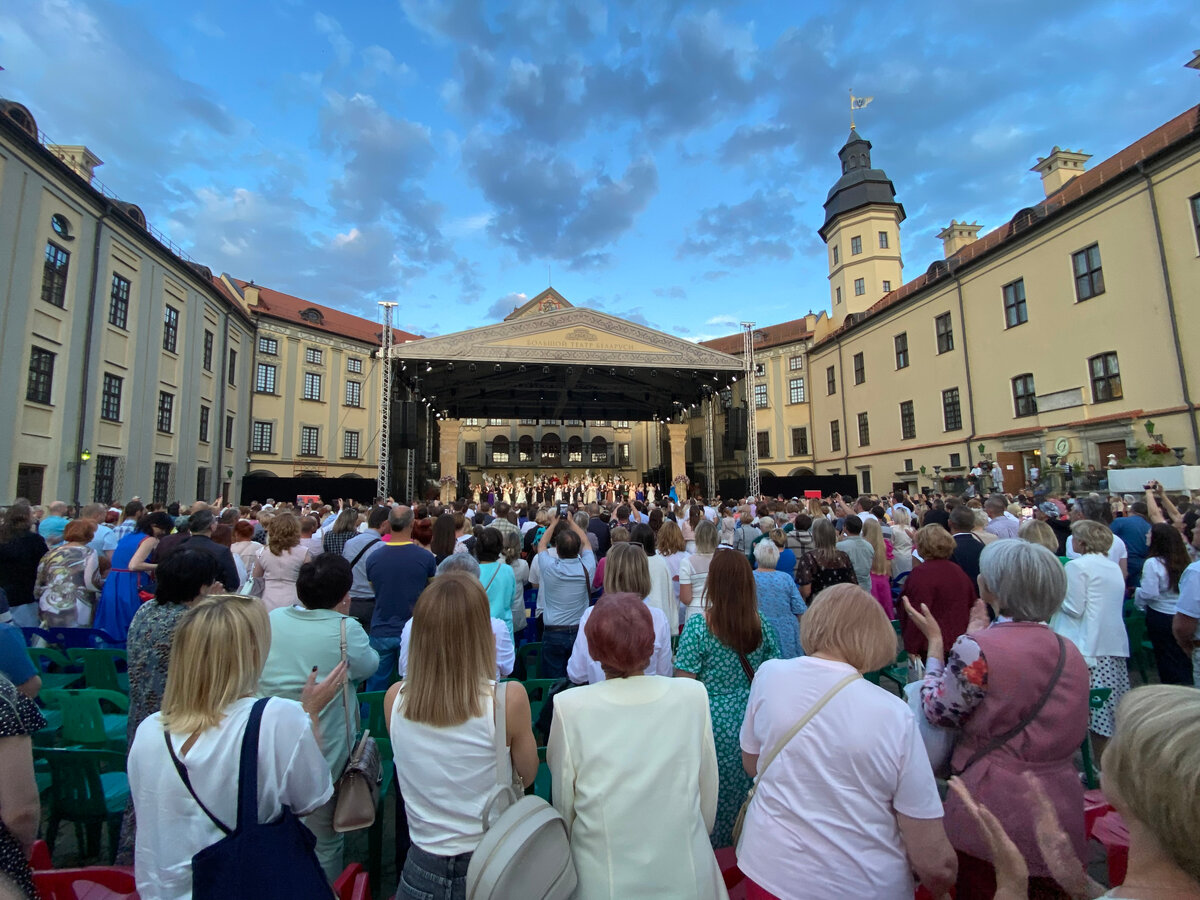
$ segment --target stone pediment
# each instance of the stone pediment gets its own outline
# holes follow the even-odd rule
[[[739,371],[743,368],[740,359],[595,310],[568,306],[532,315],[517,315],[497,324],[396,346],[392,350],[392,358],[410,360],[508,362],[543,365],[588,363],[628,366],[661,366],[669,368]]]

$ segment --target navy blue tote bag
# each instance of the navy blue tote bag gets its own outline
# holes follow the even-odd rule
[[[236,828],[231,829],[211,813],[192,788],[186,768],[176,756],[168,734],[164,733],[170,755],[183,782],[200,807],[225,836],[193,856],[193,899],[198,900],[262,900],[330,897],[332,890],[316,857],[314,835],[287,806],[276,821],[265,825],[258,822],[257,781],[259,736],[262,716],[268,697],[254,703],[241,745]]]

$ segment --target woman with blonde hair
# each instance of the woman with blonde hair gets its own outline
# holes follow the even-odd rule
[[[871,579],[871,593],[878,600],[890,619],[896,617],[890,582],[892,548],[891,543],[884,537],[878,519],[869,518],[863,522],[862,537],[873,546],[874,552],[870,573]]]
[[[1089,667],[1091,689],[1110,688],[1112,693],[1101,707],[1091,709],[1089,726],[1095,759],[1099,760],[1115,726],[1115,710],[1122,696],[1131,689],[1128,673],[1129,641],[1123,618],[1125,583],[1121,568],[1107,556],[1113,544],[1113,534],[1107,526],[1089,519],[1081,519],[1071,525],[1073,547],[1078,556],[1068,561],[1065,567],[1067,579],[1066,598],[1050,623],[1052,629],[1075,644]]]
[[[1031,543],[1041,545],[1057,555],[1058,545],[1058,539],[1051,527],[1043,521],[1031,519],[1022,523],[1018,529],[1018,538]]]
[[[686,624],[687,619],[702,613],[706,607],[706,578],[715,552],[719,542],[719,534],[716,524],[704,519],[696,526],[695,551],[680,563],[679,582],[679,598],[682,620]]]
[[[128,778],[138,823],[135,851],[135,877],[139,895],[148,900],[173,900],[192,896],[192,862],[196,854],[222,839],[238,820],[238,792],[229,788],[238,781],[243,741],[257,745],[257,821],[270,824],[288,811],[297,816],[307,815],[328,801],[333,791],[329,768],[320,751],[317,716],[346,684],[346,664],[340,662],[318,685],[315,671],[309,676],[299,702],[276,698],[255,700],[270,641],[267,611],[256,599],[234,595],[214,595],[198,600],[181,619],[173,638],[170,666],[161,710],[146,718],[138,728],[128,756]],[[316,879],[324,880],[314,852],[311,863]]]
[[[608,563],[605,571],[604,594],[631,594],[646,602],[651,593],[652,585],[648,560],[641,545],[630,542],[613,544],[606,557]],[[588,608],[583,614],[567,666],[567,676],[575,684],[596,683],[604,680],[605,674],[590,652],[585,625],[595,607]],[[644,674],[671,676],[673,671],[670,627],[665,615],[660,609],[645,602],[651,612],[654,634],[654,649]]]
[[[744,555],[726,550],[715,555],[708,573],[708,606],[684,625],[675,660],[675,676],[701,680],[708,692],[717,759],[719,782],[716,822],[711,834],[712,847],[721,848],[733,844],[732,828],[751,781],[743,769],[739,744],[739,733],[755,670],[766,661],[781,656],[777,633],[755,600],[755,580],[759,572],[752,572]]]
[[[839,584],[822,590],[802,619],[803,657],[763,662],[753,682],[739,738],[746,773],[758,777],[756,792],[746,811],[737,864],[750,881],[748,897],[795,896],[797,885],[804,885],[805,896],[897,898],[913,896],[913,871],[934,896],[942,895],[954,881],[955,857],[942,824],[942,804],[916,723],[904,700],[860,677],[895,659],[895,633],[877,601],[857,585]],[[793,727],[808,718],[799,732]]]
[[[504,766],[513,768],[524,784],[532,784],[538,768],[537,746],[532,731],[529,698],[520,682],[496,683],[496,652],[487,596],[476,578],[454,572],[437,576],[422,593],[414,608],[406,678],[387,690],[385,712],[396,767],[397,781],[407,814],[412,844],[400,874],[397,898],[423,900],[431,896],[462,897],[470,858],[483,835],[482,817],[484,805],[497,781],[497,703],[504,703],[505,742],[510,748]]]
[[[915,532],[911,525],[912,517],[908,509],[898,504],[892,508],[891,514],[892,520],[891,538],[893,546],[893,555],[891,565],[891,577],[895,578],[903,573],[912,571],[913,565],[912,549],[915,538]]]
[[[666,519],[662,523],[656,534],[656,554],[662,557],[670,574],[673,599],[679,603],[681,563],[687,558],[686,543],[680,527],[673,521]]]
[[[273,517],[267,527],[268,539],[266,547],[258,556],[254,566],[253,578],[264,579],[264,588],[261,599],[268,611],[294,605],[299,602],[296,590],[296,581],[301,566],[311,558],[310,552],[300,545],[300,524],[298,518],[290,512],[283,512]]]

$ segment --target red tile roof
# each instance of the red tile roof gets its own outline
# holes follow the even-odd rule
[[[1195,135],[1200,134],[1200,105],[1186,111],[1087,171],[1074,178],[1053,194],[1032,208],[1034,223],[1058,214],[1065,208],[1106,186],[1149,158]],[[828,343],[860,323],[907,299],[935,280],[926,272],[887,294],[861,315],[849,317],[842,325],[830,332],[817,345]],[[1015,227],[1011,220],[962,248],[944,261],[953,269],[958,269],[998,248],[1027,227]]]
[[[252,285],[259,290],[259,304],[250,308],[257,314],[369,344],[379,345],[382,337],[382,323],[357,316],[259,285]],[[413,334],[393,328],[393,338],[396,343],[421,339],[420,335]],[[319,323],[304,319],[300,313],[310,309],[315,310],[322,316]],[[251,283],[235,278],[229,278],[242,292]]]
[[[796,342],[811,337],[813,333],[807,327],[807,318],[802,317],[798,319],[754,329],[764,335],[764,339],[756,343],[756,349],[764,349]],[[744,348],[744,338],[742,332],[700,342],[700,345],[733,355],[741,355]]]

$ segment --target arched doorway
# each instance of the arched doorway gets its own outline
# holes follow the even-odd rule
[[[610,463],[608,456],[608,443],[605,438],[601,436],[597,436],[591,441],[590,456],[590,462],[593,464],[608,466]]]
[[[506,463],[510,462],[509,442],[508,438],[502,435],[494,437],[491,443],[492,447],[492,452],[491,461],[493,464]]]
[[[522,463],[528,463],[532,464],[534,461],[534,442],[533,437],[527,434],[521,436],[518,441],[518,461]]]
[[[802,476],[811,476],[815,474],[811,468],[807,467],[799,467],[794,469],[789,473],[789,477]]]
[[[583,461],[583,443],[582,438],[577,435],[573,435],[568,440],[567,450],[569,463],[579,463]]]
[[[553,433],[543,435],[540,445],[540,464],[544,466],[549,465],[558,466],[561,462],[561,443],[557,434]]]

